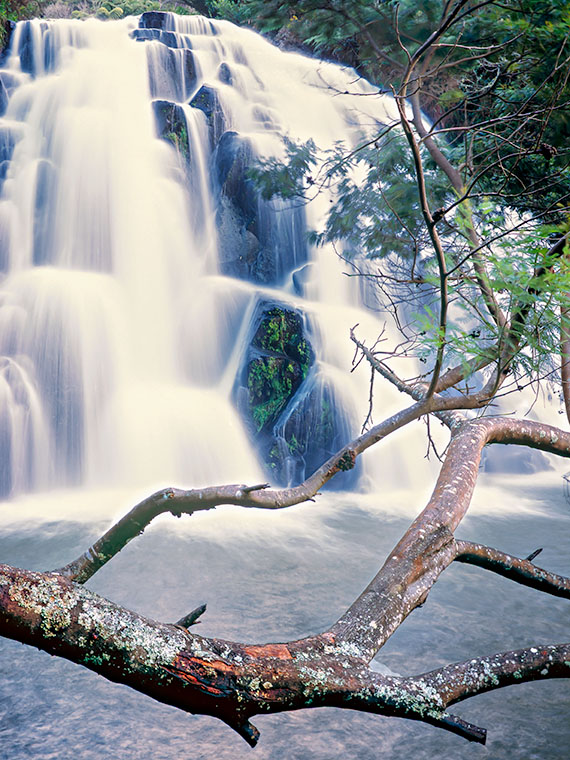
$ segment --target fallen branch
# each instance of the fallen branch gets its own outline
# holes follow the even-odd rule
[[[456,560],[463,563],[475,565],[491,571],[522,584],[559,597],[570,599],[570,578],[551,573],[536,566],[528,559],[520,559],[499,551],[493,548],[465,541],[455,541],[458,553]],[[537,555],[533,553],[532,558]]]
[[[418,403],[364,435],[336,455],[297,489],[273,490],[231,485],[188,491],[165,489],[137,506],[65,572],[36,573],[0,565],[0,633],[81,664],[114,681],[121,682],[164,703],[221,719],[253,746],[260,735],[250,721],[251,716],[319,706],[335,706],[426,722],[476,742],[485,742],[486,731],[446,712],[449,705],[472,695],[511,684],[546,678],[570,677],[570,645],[539,647],[469,660],[417,676],[397,677],[381,675],[369,669],[371,659],[415,607],[424,603],[439,574],[455,560],[472,561],[544,591],[568,597],[568,579],[542,571],[529,560],[517,559],[480,545],[455,540],[453,533],[469,506],[476,481],[482,448],[489,443],[518,443],[570,457],[570,434],[539,423],[497,418],[470,420],[455,429],[436,486],[427,506],[413,522],[368,587],[329,630],[298,641],[265,645],[237,643],[200,637],[186,630],[204,612],[201,607],[175,624],[154,622],[101,598],[72,579],[74,573],[83,582],[109,555],[99,556],[105,546],[124,544],[157,514],[168,510],[175,514],[227,503],[281,509],[293,493],[299,502],[318,483],[348,465],[352,466],[357,453],[406,417],[416,418],[422,410],[435,408],[443,401],[435,396],[428,403]]]

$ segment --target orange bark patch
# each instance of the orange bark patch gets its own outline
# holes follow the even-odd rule
[[[165,668],[165,670],[180,679],[204,692],[217,697],[226,693],[229,681],[224,675],[234,673],[234,668],[227,663],[220,660],[206,661],[196,657],[192,657],[185,653],[176,657],[171,666]],[[214,683],[218,683],[222,688],[218,688]]]
[[[269,644],[265,645],[253,645],[244,647],[244,652],[254,658],[260,658],[271,657],[281,659],[292,659],[292,656],[288,648],[285,644]]]

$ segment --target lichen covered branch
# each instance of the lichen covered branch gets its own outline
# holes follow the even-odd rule
[[[475,565],[491,571],[522,584],[559,597],[570,599],[570,578],[549,572],[535,565],[527,559],[520,559],[486,546],[465,541],[455,541],[458,553],[456,560],[463,563]]]
[[[210,715],[221,719],[253,746],[260,735],[249,720],[252,716],[311,707],[334,706],[427,722],[475,741],[484,741],[485,732],[446,712],[441,696],[420,680],[384,676],[368,670],[353,654],[350,646],[338,645],[329,633],[285,644],[251,645],[199,637],[178,627],[150,620],[118,606],[57,574],[32,572],[0,565],[0,624],[5,635],[81,664],[113,681],[121,682],[157,700],[189,712]]]
[[[554,645],[538,645],[520,650],[503,652],[490,656],[477,658],[447,666],[418,677],[437,691],[446,707],[475,695],[507,686],[531,681],[555,678],[570,678],[570,643]]]

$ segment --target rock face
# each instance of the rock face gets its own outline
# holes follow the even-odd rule
[[[183,40],[174,32],[153,28],[141,28],[131,31],[131,37],[138,41],[157,41],[170,48],[177,49],[187,46]]]
[[[217,90],[213,87],[209,85],[203,85],[190,101],[191,107],[201,110],[205,114],[210,133],[211,145],[213,147],[217,144],[225,129],[225,119],[223,110],[220,101]]]
[[[36,64],[33,46],[32,27],[31,22],[25,20],[19,41],[18,52],[21,68],[23,72],[33,75],[35,74]]]
[[[142,14],[139,21],[139,27],[143,29],[157,29],[159,30],[166,29],[169,14],[165,12],[151,11],[147,11]]]
[[[162,98],[183,102],[196,87],[197,77],[194,58],[191,50],[173,48],[161,43],[147,47],[147,54],[149,65],[149,81],[152,98]]]
[[[274,432],[274,443],[268,452],[267,461],[273,478],[284,484],[295,484],[301,482],[310,475],[324,462],[355,436],[356,431],[351,429],[351,421],[344,411],[344,406],[335,392],[334,386],[321,375],[317,375],[302,394],[298,397],[283,416]],[[351,488],[355,486],[362,470],[358,459],[355,467],[343,473],[337,474],[329,487],[335,489]]]
[[[224,274],[266,284],[277,284],[293,269],[305,263],[307,259],[307,246],[305,238],[304,207],[280,200],[270,202],[261,198],[253,182],[248,175],[248,168],[253,164],[255,157],[249,140],[233,131],[226,131],[217,144],[213,159],[219,192],[218,209],[218,223],[220,246],[220,264]]]
[[[188,134],[185,117],[182,109],[178,104],[163,100],[157,100],[153,102],[153,108],[159,136],[166,141],[173,145],[176,149],[180,158],[187,162],[190,160],[190,150]]]

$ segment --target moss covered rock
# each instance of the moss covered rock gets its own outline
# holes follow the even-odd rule
[[[313,360],[312,348],[304,336],[304,330],[303,319],[300,313],[283,307],[275,306],[268,309],[264,314],[252,341],[254,347],[264,351],[283,355],[292,359],[299,364],[304,379]]]
[[[247,354],[241,385],[246,391],[247,402],[242,407],[242,411],[252,432],[270,435],[280,416],[291,402],[305,379],[314,360],[314,353],[304,333],[304,323],[302,315],[294,310],[280,305],[261,303],[254,321],[254,332]]]
[[[274,424],[285,407],[299,387],[303,379],[303,374],[299,364],[286,358],[262,356],[252,360],[247,367],[247,385],[251,415],[255,428],[258,432]]]

